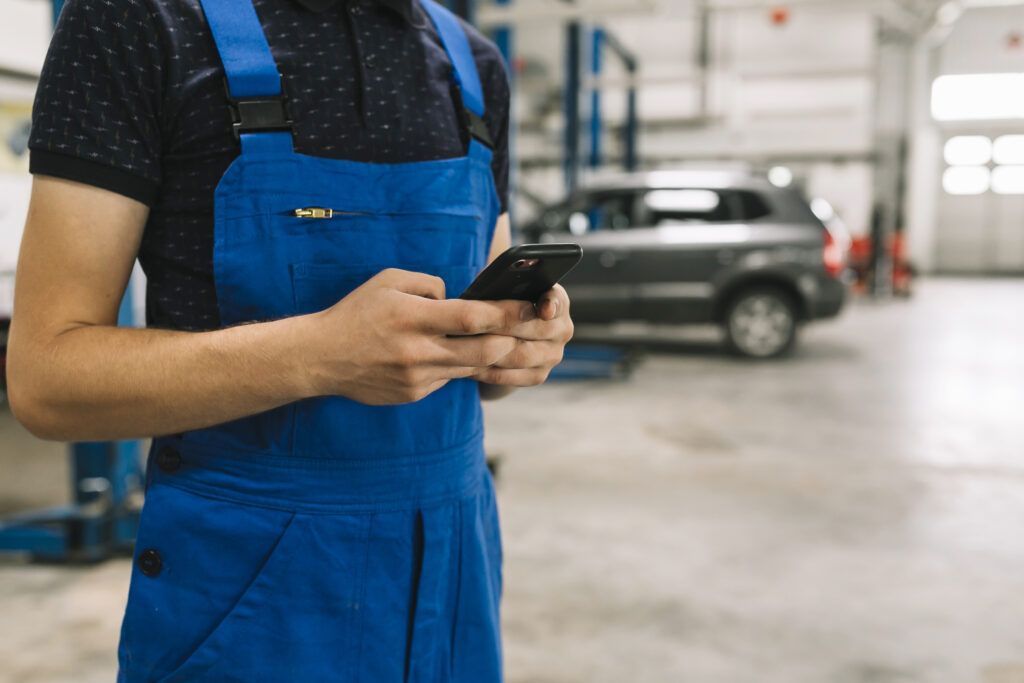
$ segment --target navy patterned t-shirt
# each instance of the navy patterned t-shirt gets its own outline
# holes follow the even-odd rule
[[[36,95],[30,144],[30,171],[95,185],[146,203],[151,208],[138,257],[147,277],[147,323],[152,326],[188,330],[214,329],[220,324],[212,267],[214,190],[221,176],[241,151],[231,127],[224,71],[198,0],[68,0],[58,21]],[[450,64],[434,26],[417,0],[253,0],[289,97],[296,153],[362,162],[399,163],[434,160],[464,155],[467,143],[451,85]],[[496,147],[492,168],[503,210],[507,204],[509,89],[500,52],[473,28],[465,25],[485,93],[485,120]]]

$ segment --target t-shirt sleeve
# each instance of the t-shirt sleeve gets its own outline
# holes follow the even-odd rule
[[[509,207],[509,137],[510,91],[508,76],[502,56],[494,44],[480,37],[473,41],[473,50],[484,93],[485,105],[484,120],[491,134],[494,145],[492,160],[492,170],[498,195],[501,205],[501,212],[507,212]]]
[[[30,171],[89,184],[125,195],[152,206],[160,188],[160,106],[163,96],[163,59],[157,19],[143,0],[68,0],[61,13],[43,66],[33,108],[30,142]]]

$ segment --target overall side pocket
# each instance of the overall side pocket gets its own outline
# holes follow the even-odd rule
[[[262,567],[227,614],[179,667],[162,679],[161,683],[284,681],[350,681],[358,664],[359,636],[362,627],[364,571],[368,549],[366,516],[315,516],[296,514]]]
[[[119,649],[119,660],[122,681],[152,681],[161,679],[184,662],[229,613],[280,546],[290,527],[293,513],[240,505],[199,495],[156,482],[148,490],[136,544],[135,559]]]

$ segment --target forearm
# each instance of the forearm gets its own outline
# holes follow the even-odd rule
[[[199,333],[89,325],[77,326],[38,343],[19,339],[16,327],[12,332],[8,371],[11,404],[17,416],[36,434],[52,440],[100,440],[130,438],[173,433],[205,427],[260,412],[315,394],[302,352],[310,319],[306,316]]]

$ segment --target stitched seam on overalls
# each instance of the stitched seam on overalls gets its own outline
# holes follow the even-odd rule
[[[277,455],[269,455],[262,451],[233,448],[190,441],[186,438],[181,441],[190,450],[200,451],[205,450],[218,452],[207,457],[252,462],[254,456],[260,459],[260,464],[282,469],[311,470],[383,469],[408,464],[435,464],[446,460],[446,455],[472,445],[484,436],[484,429],[478,429],[466,439],[455,444],[434,450],[380,458],[353,459],[337,458],[315,458],[303,456]],[[306,464],[306,467],[289,467],[294,464]],[[187,451],[184,455],[186,463],[190,455]],[[315,462],[316,466],[309,465]]]
[[[271,499],[246,495],[232,495],[223,493],[226,489],[209,485],[193,480],[186,481],[156,480],[155,484],[167,486],[208,499],[236,504],[247,507],[286,512],[299,513],[310,516],[362,516],[388,512],[398,512],[463,500],[477,495],[482,488],[479,480],[449,492],[422,497],[411,497],[406,493],[374,497],[378,502],[315,503],[286,499]]]

